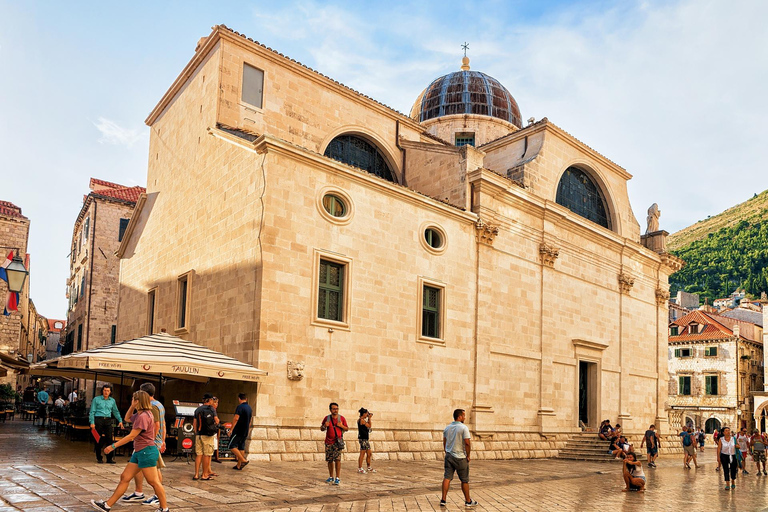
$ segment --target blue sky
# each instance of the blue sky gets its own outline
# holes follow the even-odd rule
[[[459,68],[462,42],[469,41],[472,68],[497,78],[515,95],[524,119],[545,117],[634,174],[628,186],[636,217],[644,230],[647,207],[657,201],[662,211],[661,228],[673,232],[768,189],[768,172],[763,171],[764,121],[768,112],[768,30],[768,1],[643,1],[339,2],[148,2],[16,2],[0,0],[0,169],[6,178],[0,185],[0,198],[17,204],[31,220],[32,297],[43,316],[66,317],[65,285],[71,230],[92,176],[128,185],[145,185],[148,137],[144,119],[193,54],[197,40],[220,22],[406,114],[420,91],[436,77]]]

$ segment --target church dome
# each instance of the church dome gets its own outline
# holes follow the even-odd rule
[[[497,80],[481,72],[469,70],[469,60],[466,56],[463,60],[462,70],[445,75],[434,80],[422,93],[414,104],[410,114],[411,118],[420,122],[439,117],[458,114],[484,115],[504,120],[519,128],[522,128],[521,115],[517,103],[507,89]]]

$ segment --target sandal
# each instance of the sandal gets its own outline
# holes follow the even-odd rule
[[[214,478],[210,476],[208,477],[202,477],[199,479],[205,481],[214,480]]]
[[[199,480],[200,478],[200,477],[196,475],[191,479],[195,480]]]

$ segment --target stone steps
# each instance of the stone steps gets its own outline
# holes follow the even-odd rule
[[[610,443],[601,439],[594,433],[589,433],[585,434],[578,434],[568,439],[564,448],[559,450],[557,458],[569,460],[609,461],[616,460],[614,456],[608,452]],[[645,454],[640,452],[636,447],[635,449],[638,460],[646,460]]]

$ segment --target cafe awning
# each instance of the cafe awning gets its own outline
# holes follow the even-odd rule
[[[106,377],[128,376],[147,377],[151,375],[194,381],[206,381],[210,379],[219,379],[254,382],[260,382],[268,373],[251,365],[194,343],[166,333],[159,333],[111,345],[104,346],[31,365],[28,373],[35,375],[58,375],[71,377],[98,373],[99,380],[110,380]]]
[[[21,371],[29,367],[28,361],[16,357],[6,353],[0,352],[0,369],[6,371],[1,376],[7,375],[7,370]]]

